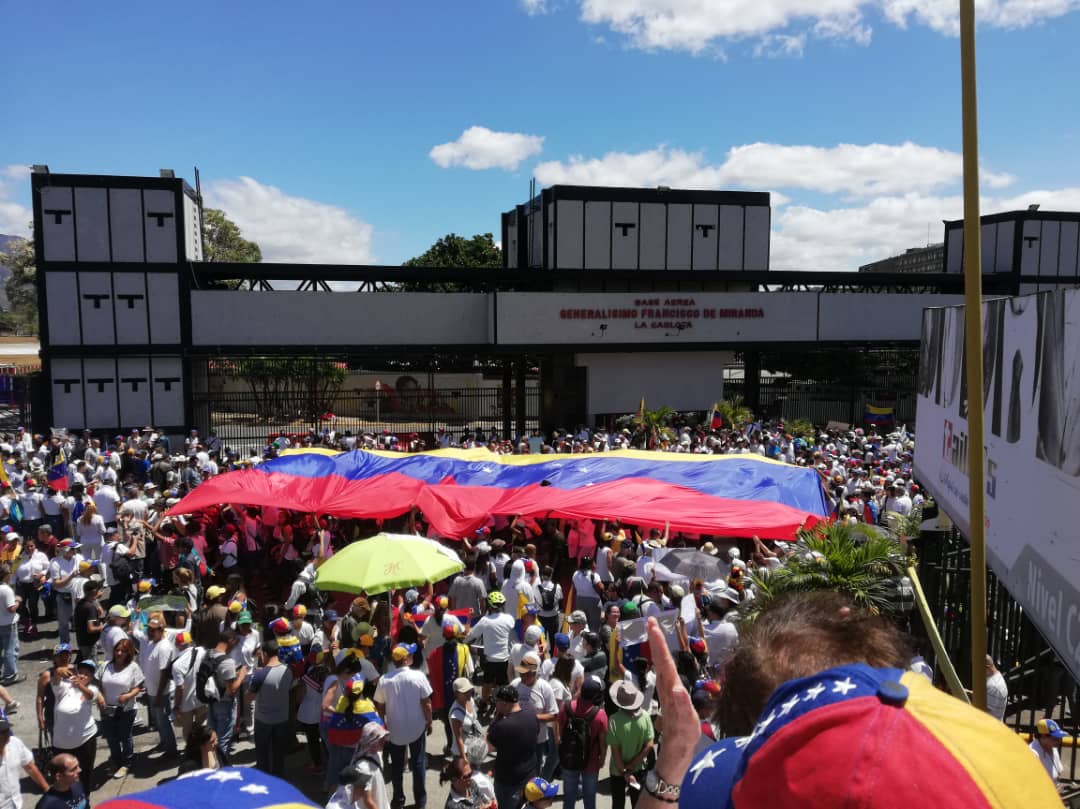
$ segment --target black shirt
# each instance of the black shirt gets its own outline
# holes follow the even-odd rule
[[[520,710],[495,720],[489,728],[487,736],[489,742],[495,750],[496,756],[493,770],[495,782],[507,784],[521,785],[536,773],[537,765],[535,750],[540,728],[540,723],[533,708],[522,706]]]
[[[101,634],[100,630],[96,632],[89,632],[87,628],[88,622],[92,620],[99,621],[101,617],[97,601],[93,600],[82,599],[75,605],[74,614],[75,633],[79,647],[93,646],[98,640]]]
[[[68,791],[57,790],[55,786],[50,788],[39,800],[35,809],[90,809],[90,804],[86,796],[84,788],[80,782],[76,781]]]

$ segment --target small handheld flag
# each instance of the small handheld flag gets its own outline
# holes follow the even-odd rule
[[[68,471],[66,463],[66,458],[63,449],[61,449],[56,463],[47,470],[47,483],[50,489],[57,491],[65,491],[68,487]]]
[[[723,424],[723,419],[718,407],[718,403],[714,403],[711,411],[710,424],[710,429],[714,430],[722,428]]]

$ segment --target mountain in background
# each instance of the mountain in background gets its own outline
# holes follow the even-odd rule
[[[11,273],[10,269],[3,263],[4,255],[15,242],[19,241],[22,237],[11,235],[0,234],[0,309],[7,310],[9,307],[6,291],[6,282]]]

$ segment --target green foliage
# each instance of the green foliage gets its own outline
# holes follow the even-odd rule
[[[814,529],[799,531],[800,548],[778,569],[753,575],[757,596],[750,604],[748,617],[752,618],[768,602],[786,593],[819,590],[833,590],[849,596],[859,605],[876,613],[889,610],[896,594],[897,580],[904,575],[909,561],[902,544],[895,538],[873,526],[836,523],[819,523]]]
[[[913,508],[909,514],[905,515],[890,511],[885,512],[885,521],[890,531],[899,537],[907,539],[919,537],[923,520],[923,506],[921,505]]]
[[[203,231],[204,247],[203,260],[208,263],[221,262],[246,263],[257,263],[262,261],[261,249],[257,244],[244,238],[239,227],[227,217],[224,211],[216,209],[204,209],[203,214]]]
[[[324,358],[300,357],[254,357],[241,360],[216,361],[215,368],[223,377],[240,381],[247,385],[255,402],[257,416],[263,418],[295,418],[313,420],[332,410],[348,373],[347,363]]]
[[[502,266],[502,254],[500,248],[495,244],[492,233],[477,234],[470,239],[450,233],[440,239],[424,253],[404,262],[402,266],[440,268],[498,268]],[[452,292],[467,290],[467,285],[456,282],[446,282],[428,283],[416,281],[403,282],[400,288],[404,291],[429,291]]]
[[[38,330],[38,314],[35,255],[32,241],[20,239],[12,244],[4,254],[2,263],[10,269],[11,273],[5,284],[5,289],[9,303],[10,311],[3,314],[2,325],[5,329],[21,334],[36,334]]]
[[[723,426],[727,428],[737,428],[753,421],[754,415],[752,411],[745,403],[741,395],[736,395],[728,399],[722,399],[717,404],[717,409],[723,419]]]
[[[672,440],[675,436],[671,426],[671,422],[676,413],[672,408],[664,406],[654,410],[646,410],[634,416],[633,425],[645,433],[648,449],[655,449],[662,439]]]
[[[806,420],[801,419],[797,419],[789,422],[785,422],[785,429],[793,438],[800,437],[808,441],[813,442],[816,436],[816,432],[812,423]]]

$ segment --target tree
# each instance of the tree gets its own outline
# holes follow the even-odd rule
[[[253,357],[236,360],[216,360],[213,368],[225,378],[244,382],[251,393],[256,416],[260,418],[316,420],[333,409],[348,374],[346,363],[327,358],[309,357]]]
[[[2,263],[10,269],[10,275],[5,284],[5,290],[9,301],[10,311],[4,314],[4,324],[7,328],[19,333],[37,334],[38,328],[38,314],[35,255],[32,240],[18,239],[13,242],[3,257]]]
[[[217,209],[205,209],[203,213],[203,232],[204,246],[203,261],[210,263],[232,262],[237,263],[257,263],[262,261],[262,254],[258,244],[244,238],[239,227],[227,217],[224,211]]]
[[[724,427],[737,429],[748,423],[753,421],[754,415],[751,409],[747,407],[741,395],[736,395],[728,399],[722,399],[717,404],[717,410],[723,420]]]
[[[495,244],[492,233],[476,234],[470,240],[451,232],[440,239],[424,253],[404,262],[402,266],[415,267],[452,268],[498,268],[502,266],[502,254],[500,248]],[[468,285],[460,282],[439,282],[405,281],[400,288],[404,291],[424,291],[455,292],[468,290]]]
[[[786,593],[796,591],[831,590],[847,595],[859,605],[876,613],[890,611],[896,602],[899,579],[904,576],[909,561],[902,543],[888,533],[874,526],[820,522],[811,530],[800,530],[798,537],[800,547],[776,570],[762,572],[753,576],[756,592],[746,617],[751,618],[768,602]]]
[[[664,406],[654,410],[645,410],[634,418],[633,422],[640,432],[644,433],[648,450],[657,448],[663,439],[672,440],[674,436],[670,428],[670,424],[676,413],[672,408]]]

